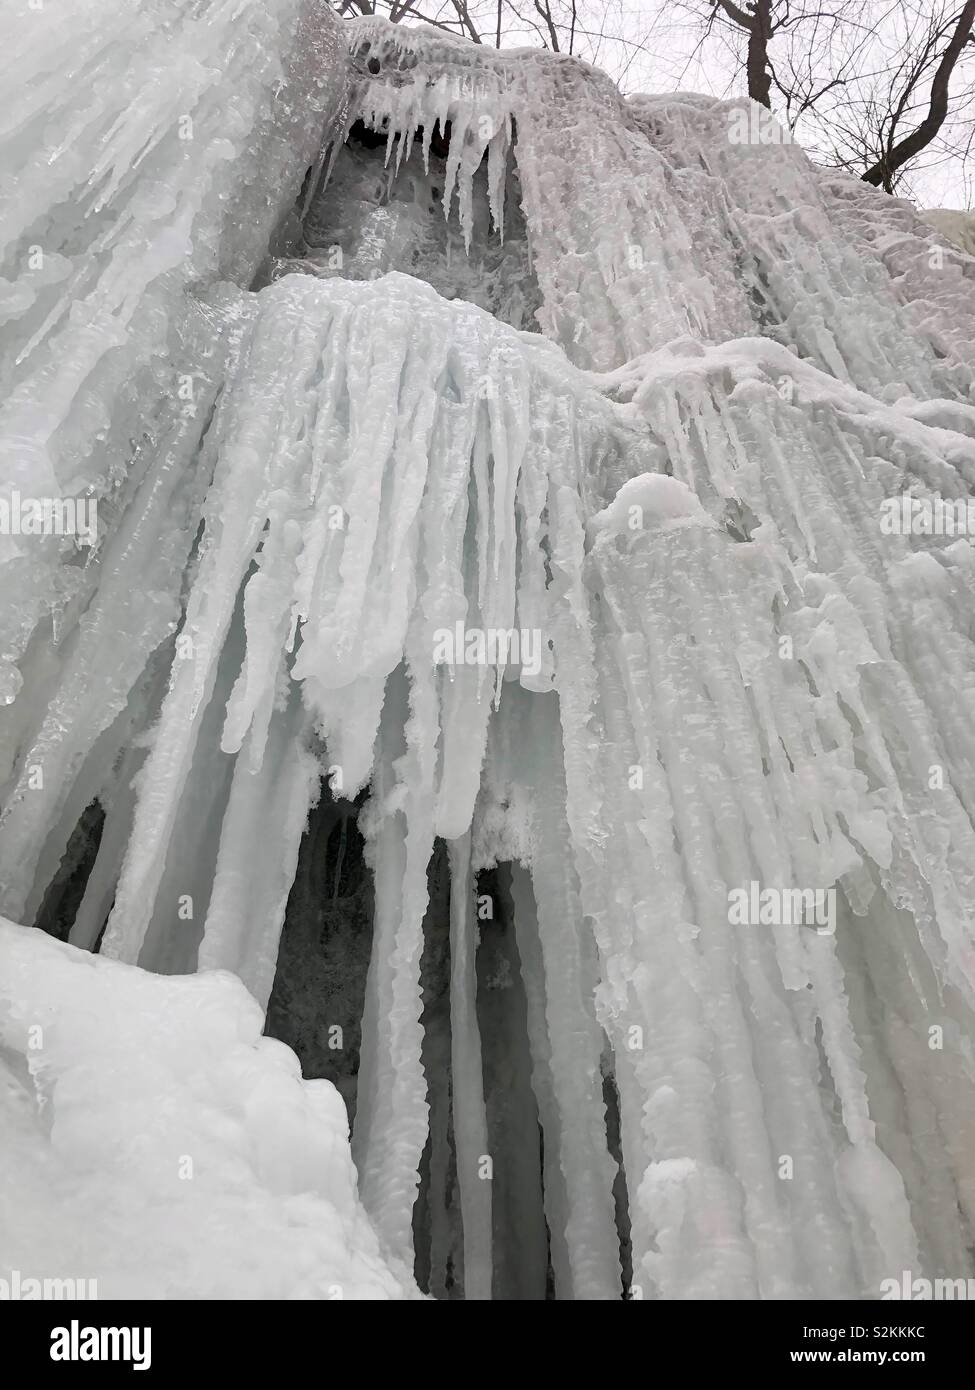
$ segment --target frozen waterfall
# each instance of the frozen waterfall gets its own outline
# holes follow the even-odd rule
[[[116,988],[170,1000],[111,961],[165,977],[229,970],[266,1010],[267,1028],[347,1101],[360,1201],[371,1223],[352,1268],[370,1297],[399,1296],[410,1275],[436,1298],[877,1298],[884,1278],[975,1276],[975,377],[975,262],[900,203],[853,179],[819,172],[788,139],[738,140],[748,105],[689,96],[623,98],[604,74],[559,54],[488,49],[375,20],[340,21],[318,0],[54,3],[56,25],[24,4],[0,60],[21,96],[0,116],[2,275],[0,279],[0,914],[104,958]],[[34,969],[20,933],[4,928],[0,956],[29,1003],[74,977],[46,938]],[[22,996],[0,1043],[22,1053],[29,1010]],[[65,523],[96,504],[97,530],[84,537]],[[294,1099],[286,1136],[300,1148],[304,1122]]]

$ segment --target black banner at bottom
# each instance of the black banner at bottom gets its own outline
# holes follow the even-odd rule
[[[151,1376],[168,1382],[212,1368],[223,1376],[238,1370],[251,1379],[266,1373],[279,1376],[288,1362],[368,1353],[371,1359],[363,1369],[371,1380],[383,1367],[374,1357],[389,1348],[398,1375],[417,1331],[430,1332],[418,1305],[391,1307],[374,1303],[116,1302],[23,1302],[0,1302],[0,1330],[7,1362],[21,1377],[51,1367],[68,1381],[84,1369]],[[483,1372],[491,1364],[486,1352],[495,1346],[501,1371],[511,1357],[511,1342],[499,1334],[509,1325],[522,1346],[542,1334],[538,1353],[550,1357],[564,1334],[566,1352],[578,1353],[578,1335],[593,1315],[593,1329],[614,1336],[612,1362],[632,1351],[648,1367],[734,1371],[846,1366],[949,1368],[960,1362],[971,1341],[972,1318],[966,1301],[832,1303],[644,1303],[607,1312],[591,1312],[562,1325],[557,1308],[518,1327],[529,1307],[510,1303],[489,1312],[490,1325],[454,1306],[437,1326],[444,1336],[472,1334],[466,1317],[476,1318],[474,1335],[491,1334],[477,1352],[476,1369]],[[329,1338],[342,1339],[330,1349]]]

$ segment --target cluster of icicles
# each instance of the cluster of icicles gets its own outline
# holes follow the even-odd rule
[[[606,78],[557,55],[498,56],[367,21],[351,30],[351,57],[325,44],[332,68],[321,115],[330,141],[357,122],[386,131],[391,162],[422,158],[436,124],[451,131],[444,205],[470,235],[471,187],[484,161],[496,235],[502,235],[504,178],[515,161],[542,305],[538,334],[521,333],[402,274],[365,282],[291,275],[254,294],[223,284],[197,297],[176,335],[195,409],[171,415],[139,450],[118,515],[53,632],[24,651],[21,690],[5,712],[10,768],[0,828],[0,910],[32,922],[84,808],[99,800],[106,822],[70,940],[158,971],[229,968],[266,1004],[302,832],[325,779],[336,796],[371,789],[360,821],[376,883],[354,1142],[362,1198],[388,1250],[406,1260],[427,1126],[419,970],[429,862],[438,836],[450,848],[453,1113],[467,1297],[491,1296],[490,1187],[478,1175],[486,1141],[473,977],[475,871],[510,861],[546,1171],[545,1210],[558,1298],[878,1296],[883,1277],[967,1274],[975,1215],[972,1000],[975,972],[975,694],[970,627],[975,555],[966,539],[883,535],[883,499],[905,492],[966,497],[975,481],[969,260],[945,249],[933,269],[924,229],[901,207],[899,237],[881,239],[874,192],[816,179],[795,147],[730,144],[727,106],[696,99],[623,101]],[[837,890],[836,932],[730,923],[728,892],[750,884]],[[538,634],[538,660],[489,666],[435,659],[439,641],[455,631]],[[602,1083],[611,1056],[630,1204],[632,1285],[624,1291]],[[329,168],[303,144],[315,191]]]

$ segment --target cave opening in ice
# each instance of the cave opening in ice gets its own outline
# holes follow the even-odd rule
[[[972,259],[948,247],[903,204],[813,168],[795,145],[740,146],[727,138],[735,105],[691,96],[623,99],[605,76],[561,55],[496,52],[371,20],[341,24],[313,0],[228,11],[214,1],[156,28],[151,15],[106,45],[108,10],[71,53],[46,55],[53,77],[13,134],[25,196],[4,252],[12,327],[3,350],[6,485],[99,500],[98,546],[87,552],[56,536],[0,536],[0,913],[84,949],[164,977],[230,970],[266,1010],[265,1029],[343,1096],[362,1201],[384,1253],[436,1298],[875,1297],[885,1276],[969,1273],[975,1216],[972,1017],[975,947],[972,547],[964,537],[884,532],[879,520],[891,496],[967,498],[975,480]],[[830,932],[779,917],[736,921],[728,901],[752,892],[835,894]],[[77,139],[62,158],[43,102],[59,99]],[[73,114],[65,92],[92,73],[90,104]]]

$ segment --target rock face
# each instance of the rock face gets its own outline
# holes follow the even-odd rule
[[[31,187],[36,203],[9,255],[11,487],[97,498],[97,544],[81,565],[69,537],[2,536],[4,707],[0,712],[0,909],[157,975],[230,970],[267,1010],[266,1026],[346,1100],[361,1198],[389,1261],[439,1298],[877,1298],[884,1277],[968,1275],[975,1222],[973,1003],[975,980],[975,687],[970,616],[975,577],[966,503],[975,479],[975,261],[946,247],[905,204],[813,168],[799,149],[743,118],[748,107],[690,96],[624,100],[604,75],[557,54],[503,54],[372,20],[342,25],[310,1],[253,7],[198,31],[208,6],[161,33],[147,20],[117,49],[93,11],[78,49],[95,67],[88,145]],[[144,64],[144,95],[113,108],[106,76],[122,61]],[[81,79],[81,60],[51,52],[46,69],[62,95]],[[51,158],[39,117],[17,147],[29,171]],[[203,40],[223,56],[205,75],[191,56]],[[48,270],[24,270],[35,243]]]

